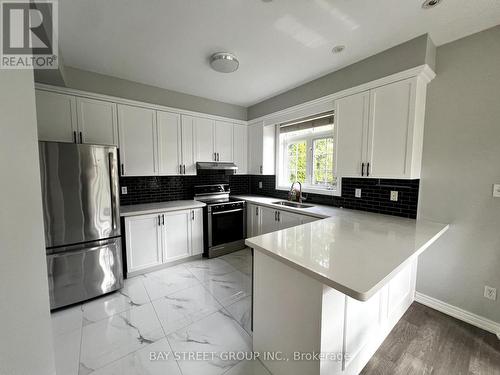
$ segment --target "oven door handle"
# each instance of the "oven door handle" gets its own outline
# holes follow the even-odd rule
[[[239,208],[241,209],[236,209],[224,211],[216,212],[212,212],[211,215],[218,215],[223,214],[237,212],[242,211],[245,209],[243,208]]]

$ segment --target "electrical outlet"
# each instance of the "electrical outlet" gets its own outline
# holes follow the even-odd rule
[[[496,288],[491,287],[486,285],[484,288],[484,297],[491,300],[495,301],[496,299],[496,295],[497,291]]]
[[[128,192],[127,193],[127,188],[126,186],[122,186],[121,189],[121,191],[122,195],[126,195]]]
[[[357,188],[355,190],[355,197],[357,198],[361,198],[361,189]]]
[[[262,189],[263,185],[262,181],[259,181],[259,189]]]
[[[390,200],[393,201],[398,201],[398,191],[391,191],[390,194]]]
[[[500,198],[500,184],[494,184],[493,187],[493,197],[498,198]]]

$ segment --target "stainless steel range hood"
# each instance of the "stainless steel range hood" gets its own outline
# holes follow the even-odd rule
[[[198,174],[212,174],[223,173],[227,175],[231,175],[235,173],[238,168],[234,163],[230,162],[197,162],[196,165]]]

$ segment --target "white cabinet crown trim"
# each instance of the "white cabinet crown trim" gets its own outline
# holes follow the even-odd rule
[[[187,110],[150,103],[129,99],[122,98],[108,95],[90,92],[81,90],[62,87],[44,84],[36,83],[34,88],[41,90],[80,97],[113,102],[117,104],[122,104],[156,110],[160,111],[173,112],[183,115],[193,116],[222,121],[228,121],[237,124],[247,125],[249,123],[243,120],[220,116],[199,112]]]
[[[250,126],[257,124],[271,125],[279,123],[298,119],[324,111],[333,109],[333,101],[337,99],[355,94],[382,86],[410,78],[417,77],[427,84],[435,78],[436,74],[429,65],[425,64],[393,74],[382,78],[340,91],[303,103],[253,119],[247,121]]]

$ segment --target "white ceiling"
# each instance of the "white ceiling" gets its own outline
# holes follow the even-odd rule
[[[60,48],[66,65],[164,88],[244,106],[248,106],[427,32],[438,46],[445,43],[493,26],[500,24],[500,0],[445,0],[433,10],[424,10],[420,7],[423,0],[274,0],[270,2],[259,0],[60,0]],[[234,73],[225,74],[212,71],[208,64],[208,56],[217,51],[227,51],[236,54],[240,61],[240,69]],[[348,47],[341,55],[331,54],[332,46],[344,44]]]

